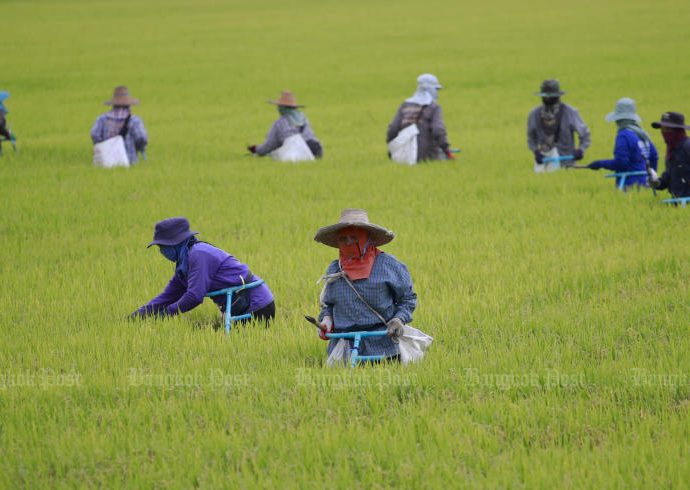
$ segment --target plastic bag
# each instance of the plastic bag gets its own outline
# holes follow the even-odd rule
[[[426,351],[430,346],[434,338],[417,329],[408,325],[404,325],[403,334],[399,339],[399,350],[401,363],[405,365],[422,359]]]
[[[327,364],[330,368],[330,366],[339,365],[343,364],[346,365],[349,363],[351,350],[349,343],[346,339],[340,338],[337,342],[335,346],[329,355],[327,359]]]
[[[124,140],[121,135],[117,135],[94,145],[93,150],[94,153],[93,160],[94,165],[106,168],[110,168],[120,166],[129,167],[130,163],[125,147]]]
[[[299,134],[295,134],[285,139],[282,146],[270,153],[271,156],[274,160],[286,162],[293,162],[313,160],[316,159],[302,136]]]
[[[561,167],[560,161],[558,160],[559,154],[558,149],[555,147],[547,152],[542,152],[543,158],[545,159],[545,163],[539,164],[535,162],[534,169],[535,173],[549,173],[554,172],[560,169]],[[548,161],[549,158],[556,159],[554,160]]]
[[[401,130],[395,138],[388,143],[388,148],[390,152],[392,160],[399,163],[413,165],[417,163],[417,135],[419,134],[419,130],[416,124],[413,124]]]

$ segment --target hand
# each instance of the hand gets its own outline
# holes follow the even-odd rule
[[[654,169],[650,168],[649,167],[647,171],[648,175],[649,185],[654,188],[658,187],[660,183],[660,180],[657,174]]]
[[[534,155],[536,163],[541,164],[543,164],[543,157],[542,153],[538,150],[534,150]]]
[[[247,147],[247,150],[251,152],[252,154],[256,154],[256,145],[251,145]]]
[[[448,160],[455,160],[455,156],[454,155],[451,151],[450,149],[445,149],[444,152]]]
[[[395,317],[387,322],[387,334],[391,337],[396,340],[403,335],[404,323],[399,318]]]
[[[325,316],[319,325],[319,337],[323,340],[329,340],[326,334],[332,332],[333,328],[333,322],[331,316]]]
[[[599,165],[595,162],[593,162],[589,164],[588,163],[587,168],[588,168],[592,170],[600,170],[601,166],[600,168]]]
[[[573,151],[573,154],[574,160],[578,161],[583,159],[584,154],[582,150],[578,148]]]

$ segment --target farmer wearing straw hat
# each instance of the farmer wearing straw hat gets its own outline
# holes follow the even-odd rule
[[[321,337],[325,340],[325,332],[347,332],[365,330],[386,330],[389,335],[363,338],[360,345],[360,355],[383,355],[388,358],[396,358],[399,353],[396,341],[403,333],[403,326],[412,320],[412,314],[416,306],[416,298],[411,277],[406,266],[391,255],[383,252],[377,248],[388,243],[394,238],[394,232],[370,222],[366,211],[361,209],[344,209],[338,223],[320,228],[315,235],[314,240],[339,250],[339,258],[331,263],[322,278],[325,282],[320,298],[321,308],[319,316]],[[328,347],[329,355],[337,343],[332,340]]]
[[[542,98],[542,105],[535,108],[529,113],[527,125],[527,141],[529,149],[533,152],[535,160],[534,170],[538,173],[545,172],[544,157],[572,156],[573,160],[582,160],[585,150],[591,145],[590,131],[575,108],[561,101],[561,96],[567,93],[560,89],[559,80],[550,79],[542,82],[539,93],[534,94]],[[575,147],[574,138],[576,132],[579,138],[579,147]]]
[[[148,246],[158,245],[161,254],[170,261],[175,263],[174,274],[162,293],[132,313],[132,317],[144,317],[153,315],[170,316],[189,311],[202,303],[208,292],[249,283],[260,279],[251,273],[249,267],[224,251],[205,242],[198,241],[195,236],[199,232],[191,231],[188,220],[183,217],[174,217],[156,223],[152,242]],[[233,316],[251,313],[253,318],[267,322],[275,316],[275,306],[272,293],[265,283],[257,287],[246,289],[235,296],[230,310]],[[220,295],[212,298],[223,313],[227,307],[225,295]]]
[[[418,125],[419,133],[417,137],[417,161],[434,160],[455,160],[447,139],[447,133],[440,106],[437,102],[440,91],[443,87],[434,74],[422,74],[417,79],[417,88],[414,94],[400,105],[393,119],[388,127],[386,143],[389,143],[397,137],[400,131],[414,124]]]
[[[144,154],[148,143],[147,134],[142,120],[131,113],[130,106],[139,104],[139,100],[131,97],[126,86],[118,86],[114,90],[112,99],[103,103],[112,106],[111,110],[99,116],[91,129],[91,137],[94,145],[122,133],[124,126],[127,132],[124,136],[125,147],[130,164],[137,162],[137,152]]]
[[[323,155],[323,150],[320,142],[314,133],[307,118],[298,108],[305,107],[297,103],[296,95],[289,91],[283,91],[279,99],[268,101],[271,104],[276,105],[280,116],[274,123],[270,129],[265,141],[259,145],[253,145],[246,147],[250,152],[256,155],[261,156],[267,155],[282,146],[286,139],[294,135],[301,135],[315,158],[321,158]]]
[[[614,150],[614,159],[608,160],[597,160],[586,166],[594,171],[602,168],[618,172],[648,171],[652,176],[652,171],[657,171],[658,153],[648,134],[640,127],[641,119],[636,112],[636,105],[634,100],[626,97],[618,100],[613,111],[605,117],[605,121],[616,122],[618,129]],[[627,176],[626,187],[634,185],[641,186],[647,186],[647,175]],[[616,187],[620,182],[616,178]]]
[[[0,91],[0,136],[3,138],[0,138],[0,156],[2,153],[2,145],[1,143],[3,140],[10,141],[14,146],[16,139],[15,135],[11,132],[7,126],[6,118],[6,114],[9,112],[5,106],[4,101],[10,96],[9,92],[5,91]]]
[[[685,123],[684,115],[676,112],[667,112],[661,115],[660,121],[651,123],[653,128],[660,129],[667,148],[665,159],[666,168],[660,178],[652,177],[651,186],[659,190],[667,189],[675,197],[690,197],[690,139],[687,135],[686,129],[690,129]]]

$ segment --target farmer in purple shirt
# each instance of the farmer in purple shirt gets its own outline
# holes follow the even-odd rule
[[[198,232],[190,231],[189,221],[185,217],[168,218],[155,224],[154,240],[147,246],[158,245],[163,256],[176,264],[175,273],[162,293],[132,313],[132,317],[143,317],[153,315],[166,316],[186,312],[202,303],[207,293],[217,290],[255,281],[260,279],[251,273],[248,266],[224,251],[204,242],[198,241],[195,236]],[[275,317],[275,305],[271,291],[265,283],[260,286],[245,290],[233,297],[231,312],[233,316],[252,312],[253,318],[267,322]],[[226,308],[226,295],[212,297],[223,313]]]

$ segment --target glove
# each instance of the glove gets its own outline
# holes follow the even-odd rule
[[[450,150],[451,149],[445,149],[444,152],[448,160],[455,160],[455,156],[454,155]]]
[[[648,175],[649,185],[652,187],[656,189],[659,185],[661,181],[660,180],[657,174],[653,168],[649,168],[648,171]]]
[[[387,322],[387,334],[395,340],[399,339],[403,334],[404,324],[399,318],[395,317]]]
[[[333,328],[333,322],[331,316],[324,316],[324,317],[319,326],[319,337],[323,340],[329,340],[326,334],[332,332]]]
[[[573,154],[574,160],[578,161],[583,159],[584,154],[582,150],[578,148],[573,151]]]
[[[534,150],[534,155],[536,163],[541,164],[543,164],[543,157],[542,153],[538,150]]]
[[[601,168],[597,162],[593,162],[589,164],[588,163],[587,168],[588,168],[595,171],[600,169]]]
[[[256,145],[251,145],[247,147],[247,150],[251,152],[252,154],[256,154]]]

